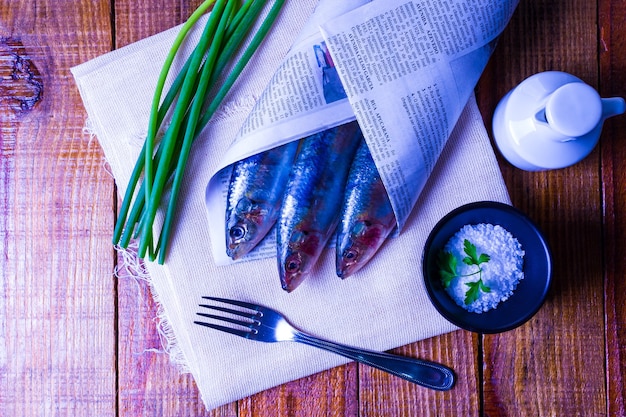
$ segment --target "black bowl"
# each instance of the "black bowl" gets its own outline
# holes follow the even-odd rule
[[[524,214],[510,205],[497,202],[484,201],[465,205],[454,210],[441,219],[434,228],[426,241],[423,258],[423,273],[427,292],[435,308],[448,320],[457,326],[466,330],[481,333],[497,333],[507,331],[519,326],[527,321],[539,310],[547,295],[551,280],[552,272],[551,253],[545,238],[535,224]],[[525,253],[523,261],[524,277],[508,299],[498,304],[497,308],[481,313],[473,313],[456,304],[443,287],[437,265],[437,256],[450,238],[466,225],[474,225],[480,223],[487,223],[501,226],[510,232],[520,243]]]

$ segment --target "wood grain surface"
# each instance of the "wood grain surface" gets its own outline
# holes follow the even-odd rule
[[[454,367],[459,379],[453,391],[433,392],[372,369],[352,363],[283,385],[208,412],[190,375],[180,374],[163,350],[157,310],[141,271],[123,269],[110,241],[118,203],[117,191],[96,138],[85,128],[86,114],[69,70],[72,66],[179,24],[200,4],[201,0],[0,0],[0,279],[0,416],[221,416],[236,417],[305,416],[626,416],[626,330],[626,133],[626,116],[607,120],[599,146],[582,163],[557,171],[534,173],[520,171],[501,158],[499,163],[514,205],[530,216],[546,234],[554,255],[554,282],[545,305],[530,322],[512,331],[493,336],[458,331],[398,348],[396,353],[440,361]],[[568,71],[600,90],[602,96],[626,96],[626,4],[617,0],[522,0],[475,91],[488,131],[495,106],[504,94],[528,76],[544,70]]]

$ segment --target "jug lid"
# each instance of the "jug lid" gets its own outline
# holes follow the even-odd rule
[[[545,110],[547,122],[552,129],[569,139],[573,139],[585,135],[595,128],[602,121],[602,103],[601,98],[597,91],[587,84],[580,82],[571,82],[560,87],[553,92],[548,99]]]

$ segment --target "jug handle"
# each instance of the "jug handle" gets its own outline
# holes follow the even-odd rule
[[[622,114],[626,111],[626,103],[624,99],[620,97],[613,97],[609,98],[602,98],[602,119],[604,120],[610,117]]]

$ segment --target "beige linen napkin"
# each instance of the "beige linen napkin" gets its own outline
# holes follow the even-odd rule
[[[301,329],[331,340],[374,350],[386,350],[456,329],[438,314],[428,300],[422,280],[421,267],[422,248],[429,232],[438,220],[451,210],[465,203],[481,200],[510,201],[474,98],[466,107],[402,233],[388,242],[361,273],[343,281],[335,276],[333,251],[325,252],[313,276],[289,295],[281,289],[274,259],[268,259],[219,267],[212,260],[204,198],[207,183],[249,111],[286,53],[294,36],[305,23],[316,5],[316,0],[288,2],[276,26],[214,118],[193,146],[181,194],[175,231],[165,266],[148,263],[153,294],[161,306],[163,319],[167,322],[169,349],[173,359],[193,374],[207,407],[211,409],[266,389],[346,362],[342,357],[293,343],[264,344],[213,331],[193,324],[202,295],[221,296],[257,302],[280,310]],[[91,123],[122,194],[141,147],[148,120],[150,102],[161,65],[178,30],[170,30],[102,56],[72,69]],[[472,175],[472,187],[467,187],[467,176]],[[224,213],[208,213],[213,217]]]

